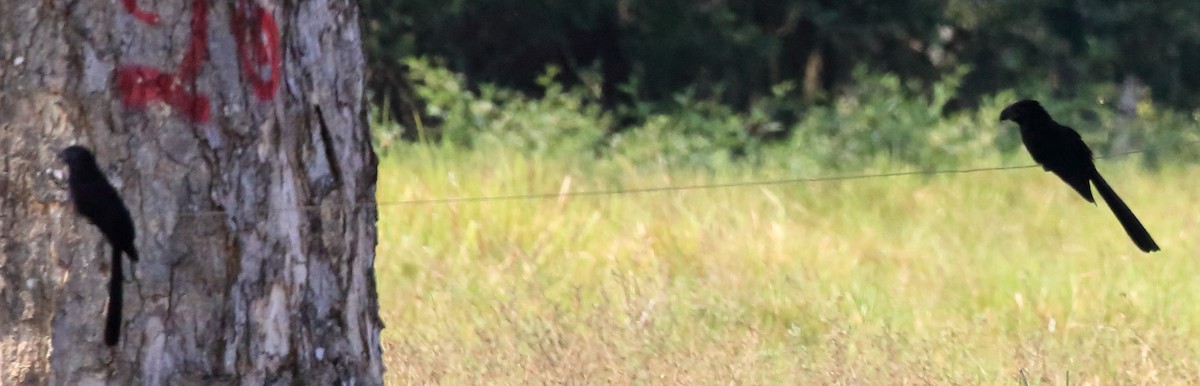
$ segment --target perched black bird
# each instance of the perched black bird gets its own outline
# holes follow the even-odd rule
[[[122,266],[120,256],[123,251],[133,261],[137,261],[138,255],[134,245],[135,231],[131,215],[116,191],[99,168],[92,153],[85,148],[78,146],[71,146],[59,152],[59,158],[68,165],[69,172],[68,185],[71,198],[77,211],[99,228],[113,249],[112,256],[112,273],[109,285],[109,300],[105,330],[105,343],[111,347],[118,342],[122,317],[123,279]]]
[[[1005,108],[1000,115],[1000,120],[1011,120],[1019,125],[1022,140],[1033,159],[1045,169],[1057,175],[1088,201],[1094,203],[1090,184],[1095,185],[1097,191],[1111,209],[1134,243],[1144,252],[1158,251],[1159,247],[1148,232],[1129,208],[1098,172],[1094,165],[1092,152],[1076,131],[1069,127],[1058,124],[1038,102],[1033,100],[1022,100]]]

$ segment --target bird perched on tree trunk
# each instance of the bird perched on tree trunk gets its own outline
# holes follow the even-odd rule
[[[1022,100],[1007,107],[1001,112],[1000,121],[1011,120],[1019,125],[1022,141],[1033,159],[1045,169],[1057,175],[1088,201],[1094,203],[1091,187],[1093,183],[1097,191],[1107,204],[1138,248],[1145,252],[1159,251],[1159,247],[1148,232],[1129,208],[1098,172],[1093,161],[1093,154],[1077,132],[1071,128],[1057,123],[1036,100]]]
[[[134,245],[135,231],[130,213],[115,189],[100,170],[92,153],[85,148],[78,146],[69,146],[58,154],[59,158],[67,164],[69,170],[68,185],[70,196],[76,210],[93,224],[98,227],[113,249],[111,269],[112,273],[109,284],[109,299],[105,329],[105,343],[110,346],[116,345],[119,339],[123,292],[122,285],[123,279],[122,266],[120,257],[122,252],[129,256],[130,260],[136,262],[139,256]]]

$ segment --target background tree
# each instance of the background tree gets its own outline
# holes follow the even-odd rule
[[[5,2],[0,5],[0,158],[0,358],[0,384],[380,384],[382,369],[373,267],[376,213],[374,207],[375,165],[363,103],[363,60],[355,2],[336,0],[277,4],[241,0],[225,2],[198,0],[160,5],[129,0],[117,3]],[[103,169],[123,195],[136,221],[140,258],[126,287],[124,327],[119,346],[110,350],[101,340],[107,266],[101,234],[72,212],[61,184],[61,166],[53,154],[72,142],[94,148]]]
[[[1194,108],[1200,92],[1200,76],[1186,68],[1200,52],[1200,3],[1190,1],[1078,0],[1044,1],[1027,0],[979,1],[949,0],[859,1],[790,0],[637,2],[625,0],[585,0],[574,2],[502,0],[456,1],[426,1],[365,0],[367,35],[374,96],[393,96],[406,87],[394,78],[399,57],[427,55],[442,58],[450,69],[465,74],[471,85],[494,84],[538,95],[537,75],[549,64],[564,69],[558,80],[567,84],[587,83],[589,74],[600,75],[605,104],[611,111],[634,100],[659,105],[686,91],[744,110],[772,94],[772,87],[784,83],[796,83],[805,103],[827,104],[854,84],[853,69],[862,66],[926,85],[927,94],[934,82],[968,68],[953,108],[977,106],[980,97],[1008,89],[1047,89],[1062,97],[1089,94],[1116,99],[1112,87],[1133,75],[1145,82],[1154,100],[1182,110]],[[394,116],[411,115],[417,108],[401,112],[393,104]],[[798,117],[779,117],[786,126]]]

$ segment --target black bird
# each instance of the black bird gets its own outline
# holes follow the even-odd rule
[[[1076,131],[1053,120],[1047,111],[1036,100],[1022,100],[1007,107],[1001,112],[1000,120],[1011,120],[1019,125],[1022,140],[1033,159],[1046,170],[1054,173],[1074,189],[1085,199],[1094,204],[1091,185],[1095,185],[1096,190],[1108,205],[1136,246],[1144,252],[1158,251],[1159,247],[1148,232],[1129,208],[1098,172],[1093,161],[1093,154]]]
[[[78,146],[70,146],[61,151],[58,155],[61,160],[67,164],[69,170],[68,187],[71,198],[77,211],[99,228],[113,249],[111,269],[112,273],[109,285],[109,299],[105,329],[105,343],[110,346],[116,345],[119,339],[122,316],[123,280],[122,266],[120,257],[122,252],[129,256],[130,260],[136,262],[139,256],[134,245],[135,231],[130,213],[115,189],[100,170],[93,155],[88,149]]]

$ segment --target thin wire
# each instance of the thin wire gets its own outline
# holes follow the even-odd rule
[[[455,197],[418,199],[369,203],[309,205],[284,208],[273,208],[268,210],[273,212],[330,209],[355,209],[369,207],[387,207],[411,205],[429,205],[463,203],[475,203],[509,201],[520,201],[563,198],[625,195],[749,187],[875,179],[923,175],[950,175],[1035,168],[1041,166],[1034,164],[1023,165],[941,170],[911,171],[818,177],[800,177],[781,179],[744,181],[706,184],[673,185],[639,188],[532,193],[523,194]],[[1112,159],[1166,148],[1179,147],[1200,143],[1200,139],[1173,144],[1098,156],[1094,159]],[[176,212],[182,218],[230,214],[227,210]]]
[[[528,200],[568,197],[618,195],[684,191],[780,185],[870,179],[920,175],[959,174],[1018,169],[1038,167],[1038,165],[1023,165],[1019,166],[993,167],[951,170],[915,171],[822,177],[800,177],[796,178],[705,184],[660,186],[656,187],[583,191],[572,191],[556,193],[544,193],[484,196],[478,196],[424,199],[378,202],[375,206],[387,206],[429,204],[464,203],[499,201]]]
[[[635,194],[746,187],[796,184],[886,178],[921,175],[962,174],[1034,168],[1041,166],[1036,164],[1025,165],[925,171],[912,171],[821,177],[802,177],[783,179],[706,184],[665,186],[642,188],[597,190],[591,191],[573,191],[553,193],[546,193],[440,198],[377,202],[373,205],[378,207],[427,204],[468,203],[546,199],[555,198]],[[1186,142],[1098,156],[1094,159],[1110,159],[1167,148],[1200,143],[1200,139]]]
[[[804,177],[784,179],[747,181],[724,183],[664,186],[640,188],[558,192],[554,193],[540,193],[419,199],[343,205],[311,205],[273,209],[277,211],[292,210],[298,211],[341,208],[354,209],[365,207],[386,207],[412,205],[428,205],[462,203],[472,203],[550,199],[569,197],[579,197],[654,193],[763,186],[885,178],[918,175],[959,174],[1032,168],[1039,165],[1022,165],[1020,166],[992,167],[950,170],[914,171],[821,177]],[[197,217],[207,215],[226,215],[228,211],[196,211],[180,213],[181,217]]]

